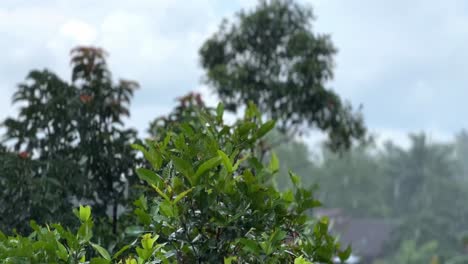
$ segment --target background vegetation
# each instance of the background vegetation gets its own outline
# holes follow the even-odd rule
[[[468,133],[462,130],[451,143],[434,142],[424,133],[409,135],[410,146],[405,148],[389,141],[382,146],[374,143],[366,130],[363,115],[326,85],[333,76],[333,56],[337,53],[330,36],[313,33],[313,14],[310,8],[291,0],[260,1],[254,9],[240,12],[231,20],[224,20],[218,31],[200,47],[200,63],[205,72],[204,79],[222,102],[215,108],[208,107],[199,93],[183,95],[170,115],[155,118],[148,126],[149,139],[139,139],[134,131],[125,127],[123,122],[138,84],[128,80],[115,81],[107,64],[105,51],[95,47],[78,47],[71,52],[71,83],[47,70],[32,70],[18,87],[12,102],[19,107],[18,115],[1,123],[6,130],[0,150],[0,231],[0,258],[8,263],[299,263],[332,263],[334,256],[345,260],[352,252],[329,233],[329,218],[318,218],[313,215],[315,207],[341,208],[348,217],[366,217],[391,221],[395,228],[375,264],[452,263],[467,263],[468,197]],[[301,139],[301,134],[313,130],[321,131],[328,137],[322,146],[312,151]],[[224,110],[235,114],[237,119],[231,126],[224,122]]]

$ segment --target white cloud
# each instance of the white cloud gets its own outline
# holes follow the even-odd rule
[[[69,20],[61,26],[60,31],[61,34],[66,37],[69,38],[80,45],[89,45],[93,43],[97,37],[97,33],[94,27],[82,21],[76,20]]]
[[[5,0],[0,10],[0,32],[2,36],[0,47],[4,53],[0,66],[0,92],[4,99],[0,103],[0,119],[15,111],[7,103],[17,83],[21,81],[30,69],[47,67],[68,80],[69,76],[68,51],[77,44],[93,44],[104,47],[110,54],[109,63],[114,76],[134,79],[140,82],[142,88],[136,92],[133,104],[131,124],[143,131],[157,112],[169,109],[174,105],[174,98],[194,89],[202,89],[199,82],[202,72],[198,64],[198,49],[205,39],[216,29],[223,17],[230,17],[241,8],[250,8],[257,2],[248,0],[226,1],[205,0],[189,1],[180,0],[94,1],[90,0],[74,1],[61,1],[21,2]],[[436,136],[454,133],[468,124],[466,120],[462,120],[457,116],[468,115],[468,109],[463,107],[468,96],[467,84],[468,52],[465,47],[468,40],[468,3],[462,0],[434,1],[405,1],[363,0],[358,2],[341,0],[302,0],[312,4],[318,19],[314,24],[316,32],[330,32],[334,43],[338,48],[336,78],[330,85],[345,98],[349,98],[355,105],[363,102],[367,123],[372,131],[385,127],[383,133],[395,138],[404,138],[407,132],[419,129],[437,129]],[[216,98],[209,98],[210,102],[215,104]]]

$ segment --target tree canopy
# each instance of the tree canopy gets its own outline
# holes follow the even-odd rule
[[[206,71],[206,80],[229,110],[234,111],[240,107],[245,106],[251,101],[257,105],[263,114],[277,121],[280,129],[295,133],[306,125],[325,131],[329,138],[329,146],[334,149],[348,148],[354,139],[360,139],[366,134],[361,113],[353,110],[349,103],[344,102],[333,90],[327,89],[326,84],[333,76],[333,55],[337,52],[328,35],[314,33],[312,29],[313,14],[311,8],[290,0],[272,0],[270,1],[259,1],[255,9],[250,11],[239,11],[234,22],[224,21],[217,32],[205,42],[200,50],[201,64]]]
[[[24,212],[28,216],[13,215],[19,218],[12,221],[13,226],[24,230],[27,222],[22,221],[24,217],[39,220],[52,219],[64,221],[69,212],[62,207],[70,208],[73,203],[85,201],[94,205],[96,216],[106,217],[111,209],[114,233],[116,231],[117,209],[126,198],[125,190],[132,178],[135,161],[135,153],[128,145],[136,140],[136,132],[123,127],[122,118],[129,115],[128,107],[134,90],[138,85],[131,81],[121,80],[117,83],[113,82],[105,60],[106,54],[102,49],[91,47],[79,47],[71,51],[72,82],[68,83],[55,74],[47,70],[34,70],[29,73],[25,82],[21,83],[13,97],[13,102],[20,106],[18,117],[5,120],[3,124],[6,128],[5,140],[13,145],[15,152],[19,153],[20,163],[34,166],[35,169],[17,168],[18,172],[27,183],[18,186],[14,170],[4,173],[3,187],[8,186],[8,190],[16,192],[15,199],[9,206],[14,207],[19,203],[24,205]],[[44,196],[59,194],[59,198],[54,198],[54,203],[45,203],[41,206],[48,206],[49,210],[38,210],[37,205],[38,200],[31,198],[40,187],[34,187],[33,181],[40,181],[37,185],[47,189],[43,192]],[[63,209],[54,210],[53,204]],[[37,212],[31,215],[26,212]]]

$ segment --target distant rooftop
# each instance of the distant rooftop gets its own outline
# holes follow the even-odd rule
[[[333,234],[338,236],[340,241],[343,246],[352,245],[353,254],[357,256],[361,256],[366,259],[373,259],[380,256],[383,252],[385,243],[391,238],[391,232],[395,229],[395,224],[390,220],[378,218],[365,218],[349,217],[345,215],[341,209],[337,208],[331,209],[321,209],[315,210],[314,215],[319,217],[326,216],[330,217],[330,227]]]

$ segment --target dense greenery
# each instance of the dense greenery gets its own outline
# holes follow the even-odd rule
[[[168,130],[176,130],[180,127],[180,123],[184,122],[189,124],[198,128],[201,125],[199,121],[198,112],[203,111],[209,112],[211,114],[216,114],[215,109],[206,106],[206,105],[202,98],[200,93],[191,92],[178,98],[178,103],[172,111],[166,116],[162,116],[157,118],[151,122],[148,131],[149,134],[154,137],[160,139],[164,138],[166,135]]]
[[[0,162],[5,165],[0,167],[1,176],[0,187],[5,191],[1,193],[3,200],[0,214],[9,216],[1,219],[1,225],[7,230],[15,228],[19,231],[26,231],[28,219],[34,219],[42,223],[52,220],[58,220],[63,223],[69,223],[68,208],[80,201],[92,204],[97,217],[112,216],[112,225],[113,233],[117,232],[118,207],[126,203],[126,188],[131,180],[136,160],[134,152],[129,145],[137,139],[135,131],[123,128],[122,119],[129,114],[128,108],[134,89],[138,86],[134,82],[122,80],[116,84],[112,82],[111,75],[106,64],[104,51],[96,48],[80,47],[72,50],[72,82],[68,83],[62,80],[56,75],[47,70],[40,71],[34,70],[29,73],[25,82],[21,83],[12,101],[20,106],[18,117],[5,120],[6,133],[3,137],[10,145],[14,144],[14,150],[2,150]],[[16,210],[20,204],[22,211]]]
[[[275,126],[273,121],[262,123],[262,117],[254,105],[249,106],[243,119],[230,126],[223,124],[223,106],[218,105],[216,117],[205,111],[199,112],[198,130],[189,123],[180,123],[177,133],[169,131],[162,141],[147,141],[145,146],[134,144],[134,148],[141,151],[152,168],[139,167],[136,171],[139,177],[147,183],[146,194],[135,201],[135,214],[141,227],[131,227],[142,232],[134,243],[124,246],[112,256],[105,248],[91,242],[93,224],[89,207],[81,207],[76,213],[82,223],[76,234],[65,229],[60,225],[42,227],[32,224],[34,232],[28,237],[17,236],[7,237],[0,233],[0,256],[9,263],[25,262],[30,263],[75,263],[79,261],[85,263],[106,263],[121,261],[128,263],[294,263],[331,263],[334,255],[346,260],[351,250],[339,251],[339,244],[328,232],[328,222],[326,218],[315,221],[306,214],[307,210],[321,204],[313,197],[311,191],[301,187],[299,176],[289,172],[294,188],[285,192],[279,192],[272,184],[273,175],[279,170],[279,162],[274,154],[268,164],[262,164],[253,153],[258,141]],[[141,239],[141,247],[134,245]]]
[[[0,259],[6,263],[285,263],[329,263],[337,255],[344,259],[350,254],[329,233],[328,218],[316,219],[309,215],[323,200],[326,207],[344,209],[348,216],[389,219],[398,225],[377,264],[454,264],[467,263],[468,233],[468,164],[468,132],[460,132],[453,143],[432,143],[424,134],[410,135],[410,147],[404,148],[390,142],[380,147],[368,143],[353,147],[353,141],[364,138],[366,132],[361,115],[325,85],[333,76],[333,57],[336,51],[329,37],[312,32],[312,10],[291,0],[261,0],[254,10],[239,12],[234,22],[224,21],[218,32],[208,39],[200,49],[201,65],[206,71],[206,81],[224,103],[215,108],[207,107],[198,93],[192,93],[179,98],[179,103],[169,115],[155,119],[147,129],[152,138],[144,142],[138,141],[135,131],[123,127],[123,119],[129,115],[129,105],[137,84],[131,81],[114,82],[106,63],[104,50],[91,47],[80,47],[72,51],[71,83],[46,70],[33,70],[19,86],[12,101],[20,110],[18,116],[3,121],[5,143],[0,146],[0,231]],[[293,137],[307,128],[317,128],[328,135],[328,142],[313,157],[304,143]],[[223,120],[224,106],[230,111],[246,108],[245,116],[228,126]],[[90,207],[81,206],[71,215],[71,208],[88,203],[93,209],[93,220]],[[263,122],[265,117],[277,120],[278,126],[272,121]],[[300,178],[289,169],[305,177]],[[139,160],[138,151],[145,160]]]
[[[62,184],[55,179],[47,177],[47,174],[40,174],[41,168],[44,168],[44,163],[37,160],[31,160],[27,152],[15,153],[9,151],[5,148],[0,148],[0,155],[0,230],[8,232],[15,228],[19,232],[23,232],[28,229],[27,223],[32,219],[36,219],[40,222],[48,222],[58,220],[68,223],[74,223],[73,218],[68,215],[70,208],[70,203],[66,202],[66,190],[61,188]],[[51,164],[54,166],[60,167],[58,161]]]
[[[329,137],[329,147],[336,149],[349,148],[354,140],[363,138],[365,130],[360,112],[356,112],[334,92],[326,87],[326,82],[333,77],[333,55],[337,52],[328,35],[314,34],[312,27],[313,14],[310,8],[290,0],[261,0],[253,11],[240,11],[235,21],[229,24],[226,19],[220,27],[219,31],[206,41],[200,50],[202,67],[207,71],[206,80],[229,110],[235,110],[251,101],[258,105],[262,113],[278,121],[279,127],[282,131],[294,134],[306,125],[325,131]]]
[[[373,145],[356,146],[349,153],[335,154],[325,149],[314,157],[309,154],[306,146],[297,141],[292,144],[273,148],[280,159],[285,159],[286,166],[292,169],[302,169],[301,174],[315,176],[303,178],[304,183],[311,186],[321,185],[317,193],[327,208],[342,208],[348,216],[392,219],[398,225],[386,248],[386,257],[394,259],[384,263],[426,263],[420,259],[415,262],[400,262],[398,255],[417,250],[410,248],[419,248],[424,251],[430,248],[434,256],[438,256],[438,263],[464,263],[468,258],[461,258],[465,253],[468,224],[463,219],[468,219],[468,209],[465,204],[468,199],[468,188],[466,168],[467,139],[466,132],[461,132],[453,143],[443,143],[431,142],[425,134],[410,135],[410,147],[404,148],[389,142],[380,147]],[[298,165],[296,159],[291,159],[291,153],[304,153],[310,160],[304,159]],[[282,186],[288,186],[284,169],[282,169],[278,179]],[[454,262],[455,255],[459,262]]]

